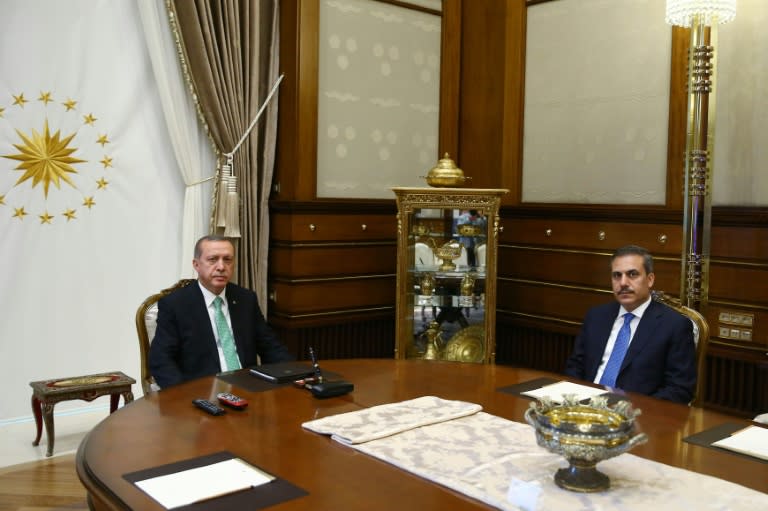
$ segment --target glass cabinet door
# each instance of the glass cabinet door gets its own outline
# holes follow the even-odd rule
[[[504,190],[434,189],[397,189],[399,223],[398,256],[397,357],[402,358],[416,358],[432,360],[448,360],[483,363],[493,361],[495,342],[495,263],[498,204]]]

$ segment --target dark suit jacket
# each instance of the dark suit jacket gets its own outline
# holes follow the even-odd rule
[[[628,391],[637,392],[680,403],[689,403],[693,397],[696,381],[696,351],[691,320],[670,308],[652,300],[641,319],[624,359],[616,381],[616,387]],[[585,317],[581,331],[575,342],[573,353],[566,363],[565,374],[588,381],[594,381],[613,325],[619,311],[619,304],[615,302],[591,308]]]
[[[218,373],[221,369],[213,329],[199,284],[194,282],[159,300],[158,305],[157,330],[150,346],[149,365],[151,373],[158,385],[163,388],[189,380]],[[233,333],[242,367],[257,365],[257,354],[264,364],[294,359],[266,322],[260,310],[255,293],[247,289],[230,283],[225,290]]]

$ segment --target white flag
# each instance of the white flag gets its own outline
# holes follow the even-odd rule
[[[0,343],[4,368],[0,382],[0,422],[16,417],[29,417],[30,381],[119,370],[139,380],[139,348],[133,320],[137,307],[149,295],[174,283],[179,273],[183,185],[169,143],[136,4],[128,1],[88,0],[4,0],[0,28],[0,235],[3,265],[0,274]],[[85,405],[80,401],[58,404],[56,410]],[[133,390],[140,395],[139,384]]]

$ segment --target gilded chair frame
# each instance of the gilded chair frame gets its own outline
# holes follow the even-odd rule
[[[694,338],[696,342],[696,353],[697,381],[694,396],[691,402],[691,406],[701,406],[703,400],[706,387],[706,355],[709,338],[709,326],[705,317],[699,312],[682,304],[680,301],[666,294],[662,291],[653,291],[652,296],[654,300],[670,307],[691,320],[694,325]]]
[[[148,297],[138,308],[135,317],[135,321],[140,348],[141,366],[141,383],[144,394],[157,390],[159,390],[149,370],[149,354],[150,344],[154,335],[154,325],[157,315],[157,303],[160,299],[176,290],[184,287],[197,280],[193,279],[181,279],[174,285]],[[150,328],[152,332],[150,336]]]

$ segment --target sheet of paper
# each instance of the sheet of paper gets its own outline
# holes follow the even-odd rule
[[[751,426],[734,433],[728,437],[712,443],[712,445],[718,447],[753,456],[761,459],[768,460],[768,428],[764,428],[755,426]]]
[[[171,474],[156,477],[136,482],[137,486],[165,507],[169,509],[217,497],[267,483],[275,479],[273,475],[268,474],[237,458],[228,460]]]
[[[565,381],[558,382],[529,391],[523,392],[520,394],[536,398],[547,396],[554,402],[563,402],[563,395],[568,394],[573,394],[577,395],[579,400],[587,399],[593,396],[608,393],[605,389],[596,388]]]

